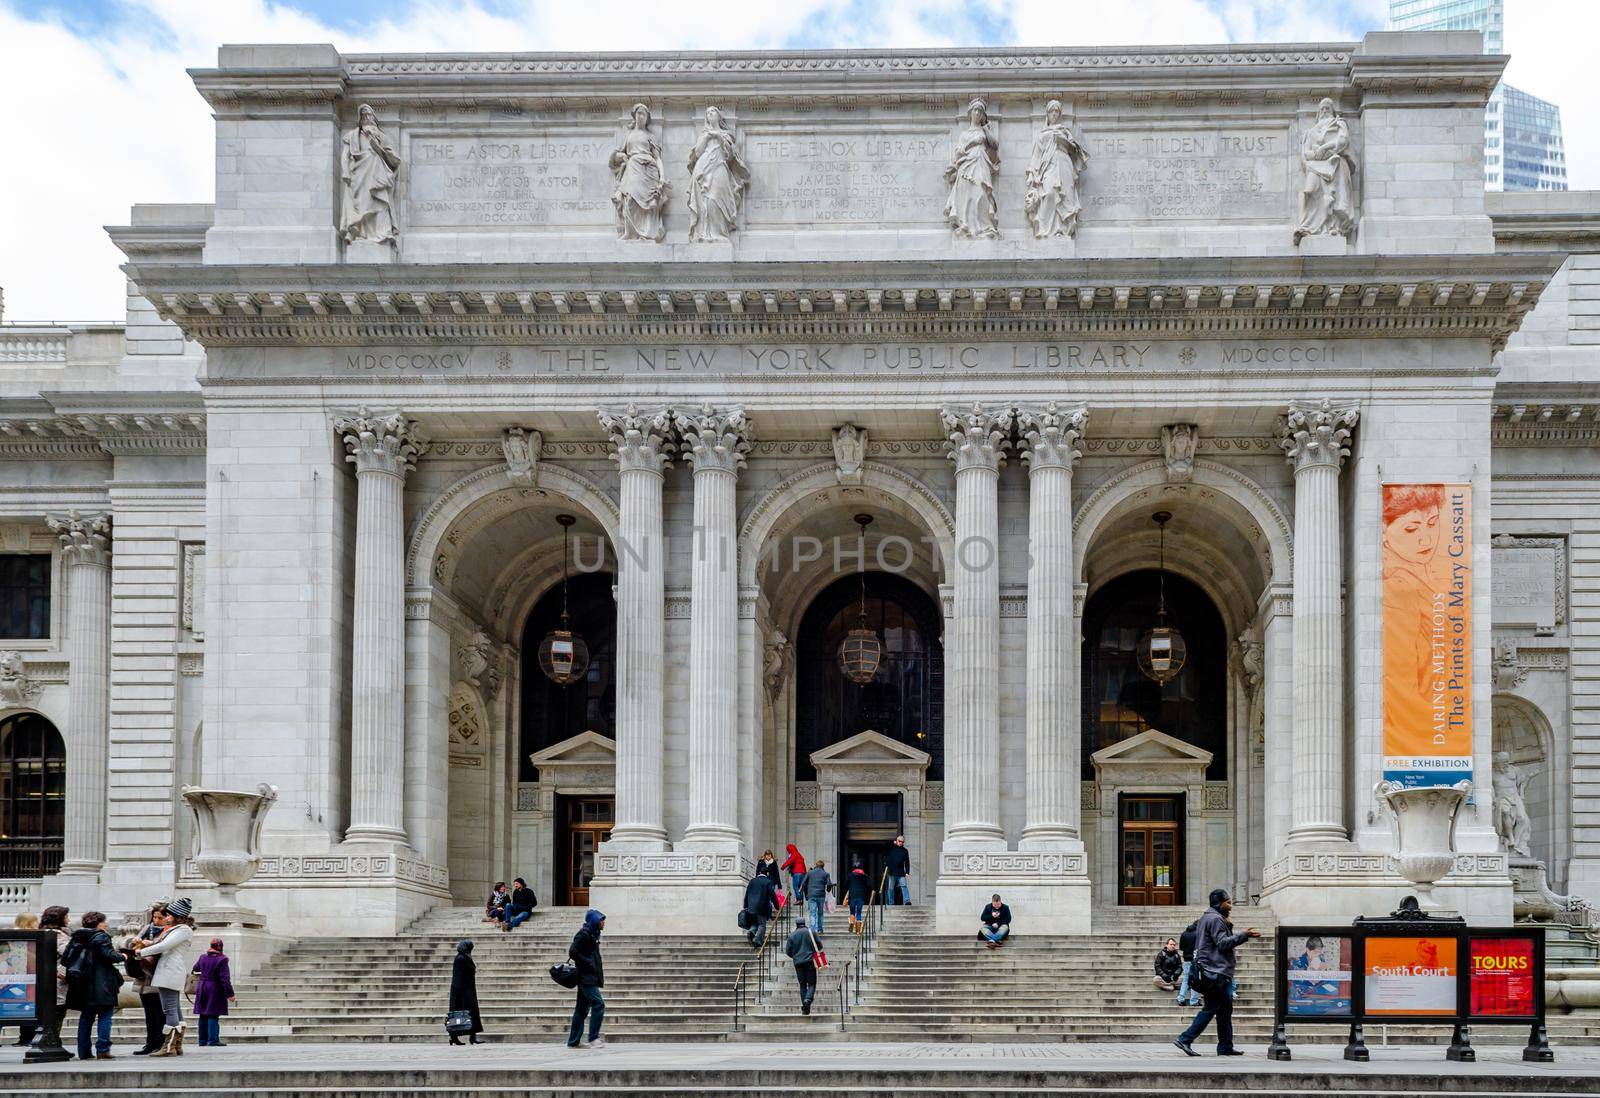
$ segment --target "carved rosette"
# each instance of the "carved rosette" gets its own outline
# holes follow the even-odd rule
[[[947,437],[946,449],[959,474],[970,469],[985,469],[994,473],[1005,463],[1004,451],[1014,418],[1011,407],[986,409],[975,403],[968,411],[947,407],[941,411],[941,422]]]
[[[693,412],[674,410],[673,419],[682,440],[681,448],[696,474],[713,471],[734,474],[744,465],[753,441],[751,424],[740,407],[717,411],[708,404]]]
[[[67,515],[48,518],[48,527],[59,536],[63,560],[68,564],[81,563],[104,567],[109,564],[110,549],[111,515],[103,513],[84,514],[74,510]]]
[[[355,464],[358,473],[377,472],[403,477],[415,468],[417,458],[426,450],[417,425],[399,412],[375,414],[363,406],[353,414],[336,416],[333,427],[342,436],[347,452],[347,460]]]
[[[623,411],[601,410],[598,414],[599,422],[610,438],[613,449],[612,456],[621,471],[643,471],[659,474],[672,461],[667,442],[672,429],[672,415],[667,409],[641,414],[635,405],[630,405]]]
[[[1324,398],[1318,406],[1308,407],[1297,402],[1291,404],[1288,412],[1279,425],[1279,444],[1296,472],[1315,466],[1330,466],[1337,471],[1350,451],[1349,442],[1359,416],[1357,408],[1352,406],[1335,409],[1331,400]]]
[[[1023,449],[1022,460],[1032,471],[1044,468],[1061,468],[1071,472],[1075,459],[1082,455],[1077,447],[1086,427],[1087,412],[1083,405],[1062,409],[1055,401],[1042,408],[1018,408],[1016,416]]]

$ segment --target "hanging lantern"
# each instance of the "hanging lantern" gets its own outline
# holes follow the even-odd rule
[[[860,599],[858,625],[847,632],[839,650],[838,658],[841,669],[847,678],[861,686],[874,680],[882,660],[883,646],[878,634],[868,625],[865,606],[865,573],[864,560],[866,527],[872,522],[872,515],[856,514],[855,519],[859,527],[862,546],[862,562],[860,574]]]
[[[583,676],[589,664],[589,652],[584,639],[571,630],[568,610],[567,585],[568,532],[576,520],[573,515],[563,514],[556,517],[563,530],[562,597],[561,625],[543,638],[538,649],[538,662],[543,673],[555,683],[565,686]]]
[[[1171,518],[1170,512],[1160,511],[1151,516],[1160,529],[1160,550],[1158,578],[1158,608],[1156,624],[1140,638],[1136,653],[1138,665],[1142,674],[1158,683],[1165,683],[1178,675],[1185,665],[1187,655],[1186,644],[1180,631],[1166,625],[1164,597],[1164,545],[1166,524]]]

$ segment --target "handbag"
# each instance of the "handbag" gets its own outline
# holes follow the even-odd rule
[[[197,994],[198,990],[200,977],[198,971],[190,971],[186,977],[183,991],[185,996],[193,1000]]]
[[[455,1036],[470,1035],[473,1031],[473,1024],[471,1012],[467,1010],[456,1010],[448,1013],[445,1022],[445,1028],[448,1035]]]
[[[736,919],[738,928],[742,930],[749,930],[749,914],[742,908],[738,913]]]
[[[563,962],[550,966],[549,972],[550,978],[559,985],[566,988],[576,988],[578,981],[578,973],[576,968],[572,963]]]

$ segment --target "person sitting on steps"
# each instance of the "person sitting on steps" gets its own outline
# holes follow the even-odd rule
[[[1154,962],[1154,983],[1156,987],[1166,991],[1175,991],[1179,986],[1182,978],[1184,966],[1183,956],[1177,939],[1169,937],[1166,941],[1164,947],[1156,954]]]
[[[978,935],[992,949],[999,948],[1009,935],[1011,913],[1008,906],[1003,903],[999,893],[994,893],[990,905],[985,906],[980,916],[981,924]]]
[[[522,878],[514,878],[514,885],[507,904],[503,930],[508,933],[530,918],[537,903],[535,895]]]
[[[486,902],[484,922],[503,922],[506,916],[505,910],[510,900],[510,893],[504,882],[497,882],[491,892]]]

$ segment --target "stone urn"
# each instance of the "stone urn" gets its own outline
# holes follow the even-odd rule
[[[195,816],[198,839],[196,865],[201,874],[217,886],[220,896],[217,913],[245,912],[238,900],[238,887],[252,878],[259,868],[261,857],[260,839],[264,818],[278,797],[277,787],[262,782],[255,792],[207,789],[185,785],[181,794]]]
[[[1442,785],[1409,787],[1388,781],[1379,783],[1378,792],[1394,813],[1398,832],[1398,866],[1400,874],[1415,885],[1419,903],[1424,909],[1439,907],[1433,896],[1434,884],[1451,871],[1455,860],[1455,829],[1458,812],[1472,788],[1471,781],[1463,780],[1451,786]]]

